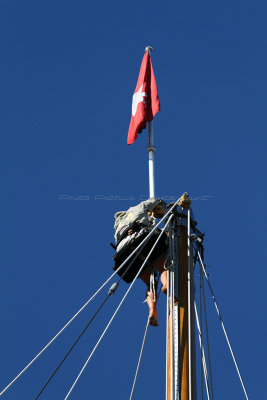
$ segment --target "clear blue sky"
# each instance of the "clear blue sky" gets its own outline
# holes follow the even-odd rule
[[[113,249],[108,245],[113,238],[114,212],[128,208],[148,196],[147,133],[143,133],[132,146],[125,145],[131,111],[131,103],[145,46],[153,45],[152,59],[162,108],[154,120],[156,151],[156,193],[158,197],[177,197],[186,190],[193,198],[193,208],[201,229],[206,233],[205,252],[213,287],[251,400],[266,399],[266,263],[265,259],[266,177],[267,26],[267,6],[264,0],[198,1],[101,1],[97,2],[46,0],[24,1],[0,0],[0,89],[1,236],[0,387],[4,387],[56,333],[111,273]],[[144,285],[138,281],[70,398],[78,400],[91,398],[124,400],[129,397],[147,315]],[[103,298],[104,292],[3,397],[12,400],[33,398]],[[165,299],[162,295],[159,306],[159,328],[150,328],[134,399],[163,399],[165,387]],[[63,399],[127,287],[123,284],[41,397],[46,400]],[[240,400],[244,397],[212,304],[209,297],[215,400]],[[61,200],[63,195],[72,196],[72,200]],[[81,200],[73,200],[78,196],[88,196]]]

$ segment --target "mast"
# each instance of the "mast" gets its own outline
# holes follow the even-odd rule
[[[172,266],[168,271],[167,315],[167,329],[166,336],[167,340],[166,353],[166,400],[196,400],[196,372],[194,322],[193,316],[194,294],[193,267],[191,254],[190,229],[190,199],[186,192],[181,198],[179,214],[177,211],[175,217],[171,223],[169,237],[170,255],[170,259]],[[155,197],[154,155],[155,151],[153,131],[153,121],[149,122],[149,141],[147,150],[149,155],[149,198]],[[151,46],[147,46],[145,50],[150,54],[153,49]]]
[[[192,259],[191,255],[192,251],[190,241],[190,201],[188,195],[184,193],[179,209],[177,209],[173,224],[170,228],[170,259],[171,267],[168,273],[167,323],[167,371],[166,400],[196,400],[196,372],[194,322],[193,314],[194,290],[193,267]]]

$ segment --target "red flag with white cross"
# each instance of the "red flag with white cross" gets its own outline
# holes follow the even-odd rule
[[[160,105],[158,96],[158,92],[153,69],[150,54],[146,49],[143,59],[136,88],[133,96],[132,105],[132,114],[128,134],[127,144],[132,144],[137,139],[138,133],[142,133],[142,130],[146,128],[146,123],[151,122],[156,114],[160,109]]]

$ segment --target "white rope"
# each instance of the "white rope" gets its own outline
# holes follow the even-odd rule
[[[171,296],[170,294],[171,300],[171,345],[172,349],[171,354],[171,364],[172,368],[171,377],[172,397],[174,400],[175,398],[175,391],[176,387],[175,376],[176,376],[175,371],[176,367],[175,358],[175,353],[174,344],[176,336],[176,331],[174,321],[175,306],[174,301],[174,279],[175,273],[173,268],[170,275],[171,277]]]
[[[155,230],[167,217],[180,200],[180,197],[163,217],[153,228],[150,232],[146,237],[128,257],[119,267],[102,285],[90,298],[76,313],[62,328],[47,344],[21,371],[0,393],[0,398],[26,371],[41,355],[61,334],[70,324],[87,306],[96,296],[119,271],[140,248],[151,236]]]
[[[143,351],[147,335],[148,328],[149,324],[149,316],[147,322],[145,330],[145,332],[142,344],[140,353],[137,367],[133,384],[130,396],[130,400],[132,400],[135,387],[139,371],[140,366],[143,353]]]
[[[188,268],[187,275],[188,279],[187,283],[188,301],[188,366],[189,394],[189,400],[192,400],[192,370],[191,345],[192,341],[191,334],[191,300],[192,302],[191,295],[191,244],[190,235],[191,231],[190,222],[190,208],[188,208],[187,234],[187,246]]]
[[[170,271],[171,270],[167,269],[167,292],[166,311],[166,347],[165,352],[166,352],[165,373],[165,382],[166,386],[165,391],[165,397],[167,400],[168,396],[168,332],[169,326],[168,322],[169,310],[170,307],[169,302],[170,290],[169,286],[170,276]]]
[[[225,328],[221,314],[218,307],[214,293],[210,282],[206,272],[205,267],[200,254],[199,250],[197,250],[198,256],[205,276],[208,284],[213,301],[219,318],[221,323],[222,327],[228,346],[233,359],[234,363],[236,369],[242,386],[246,399],[249,400],[243,381],[237,364],[231,345]]]
[[[65,400],[67,400],[77,383],[79,379],[86,367],[94,353],[101,341],[112,322],[128,294],[143,268],[150,256],[161,237],[173,215],[171,215],[165,225],[161,232],[144,261],[135,277],[130,286],[126,292],[118,306],[108,323],[95,346],[89,356],[79,373],[69,391],[64,399]]]
[[[86,307],[106,285],[112,278],[116,273],[118,271],[117,269],[106,281],[90,298],[76,313],[62,328],[49,342],[25,367],[0,393],[0,397],[16,382],[19,378],[41,355],[60,335]],[[123,265],[124,263],[118,268],[120,269]]]
[[[203,299],[204,311],[205,322],[206,332],[207,350],[208,354],[209,375],[210,379],[211,395],[212,400],[214,400],[213,380],[212,376],[211,357],[210,353],[209,334],[207,316],[206,304],[205,295],[205,287],[203,277],[203,272],[201,267],[200,269],[201,272],[202,288]]]
[[[207,396],[208,400],[210,400],[209,389],[208,381],[208,377],[206,361],[204,349],[202,339],[202,332],[200,328],[199,320],[198,315],[196,304],[195,300],[194,302],[194,305],[196,318],[198,333],[200,346],[201,352],[201,357],[203,368],[205,381]]]
[[[200,303],[200,322],[201,340],[201,348],[203,345],[203,341],[202,332],[203,322],[202,313],[203,309],[202,302],[202,292],[203,276],[203,272],[201,266],[199,266],[199,276],[200,280],[199,281],[200,285],[199,289]],[[200,359],[201,380],[201,399],[203,400],[204,398],[204,392],[203,387],[204,389],[203,380],[203,366],[202,359]]]

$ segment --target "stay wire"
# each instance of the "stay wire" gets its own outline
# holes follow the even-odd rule
[[[63,400],[67,400],[77,383],[79,379],[86,367],[97,348],[116,315],[131,289],[136,280],[143,269],[146,263],[161,237],[164,232],[166,229],[169,222],[173,216],[174,215],[171,215],[164,226],[160,234],[155,242],[152,247],[144,261],[136,275],[128,289],[122,299],[117,308],[113,314],[107,325],[89,356],[83,366],[75,380],[69,391]]]
[[[147,322],[145,330],[145,332],[142,344],[140,353],[138,362],[137,367],[133,384],[130,396],[130,400],[132,400],[134,391],[135,388],[138,375],[141,362],[143,353],[143,351],[146,340],[149,324],[149,316]]]
[[[136,260],[145,246],[146,244],[146,240],[141,247],[127,267],[120,277],[117,282],[118,285],[120,282],[127,273],[128,272],[130,268]]]
[[[69,355],[76,345],[88,328],[93,321],[96,316],[102,308],[112,293],[109,293],[99,307],[88,323],[86,325],[83,330],[69,349],[66,354],[53,372],[42,388],[41,390],[35,398],[34,400],[37,400],[43,392],[52,379],[55,375],[63,363]]]
[[[203,344],[203,336],[202,311],[202,276],[203,272],[201,266],[199,266],[200,273],[199,277],[199,281],[200,287],[199,286],[200,294],[200,322],[201,340],[201,352],[202,354]],[[200,362],[201,366],[201,399],[203,400],[204,393],[203,380],[203,371],[202,356],[203,356],[201,353],[201,358]]]
[[[108,298],[114,293],[110,292],[109,293],[95,313],[76,340],[70,348],[64,357],[45,384],[34,400],[37,400],[45,389],[54,376],[61,366],[73,349],[83,335],[94,319],[98,313],[104,305],[108,299]],[[131,262],[129,264],[121,276],[116,283],[118,285],[120,281],[121,281],[128,271],[139,255],[146,244],[146,241],[141,247],[139,252],[137,252],[135,256]]]
[[[89,299],[73,316],[61,329],[43,348],[20,372],[0,393],[0,397],[23,375],[26,371],[41,355],[61,334],[73,321],[87,306],[96,296],[119,271],[129,260],[141,247],[152,235],[155,230],[167,217],[178,204],[181,199],[180,197],[172,206],[168,211],[161,219],[153,228],[149,234],[144,239],[119,267],[99,288]]]
[[[229,338],[225,328],[221,314],[219,310],[217,302],[210,282],[202,259],[198,248],[197,247],[198,258],[205,276],[211,294],[218,316],[220,320],[225,337],[235,366],[238,375],[245,395],[246,399],[249,400],[241,375],[241,374],[238,367],[237,362],[235,358]]]
[[[37,400],[40,396],[46,387],[52,379],[61,366],[73,349],[87,329],[98,313],[104,305],[109,297],[114,293],[110,292],[109,293],[98,309],[93,316],[74,343],[70,348],[60,363],[54,371],[34,400]],[[121,276],[116,283],[118,285],[120,281],[121,281],[128,271],[134,262],[140,254],[140,253],[146,244],[146,241],[141,247],[139,252],[137,252],[135,256],[131,262],[129,264]]]
[[[201,274],[202,284],[202,293],[203,297],[204,313],[205,320],[206,336],[207,341],[208,359],[209,367],[210,383],[212,400],[214,400],[213,381],[212,375],[211,356],[210,350],[209,335],[208,327],[207,314],[206,304],[205,293],[205,287],[203,278],[203,274]]]
[[[202,361],[204,374],[205,382],[207,397],[208,400],[210,400],[210,394],[208,377],[206,361],[204,348],[201,342],[201,339],[202,333],[200,329],[200,327],[197,309],[195,300],[194,302],[195,314],[196,318],[198,333],[200,347],[201,353],[201,359]]]

